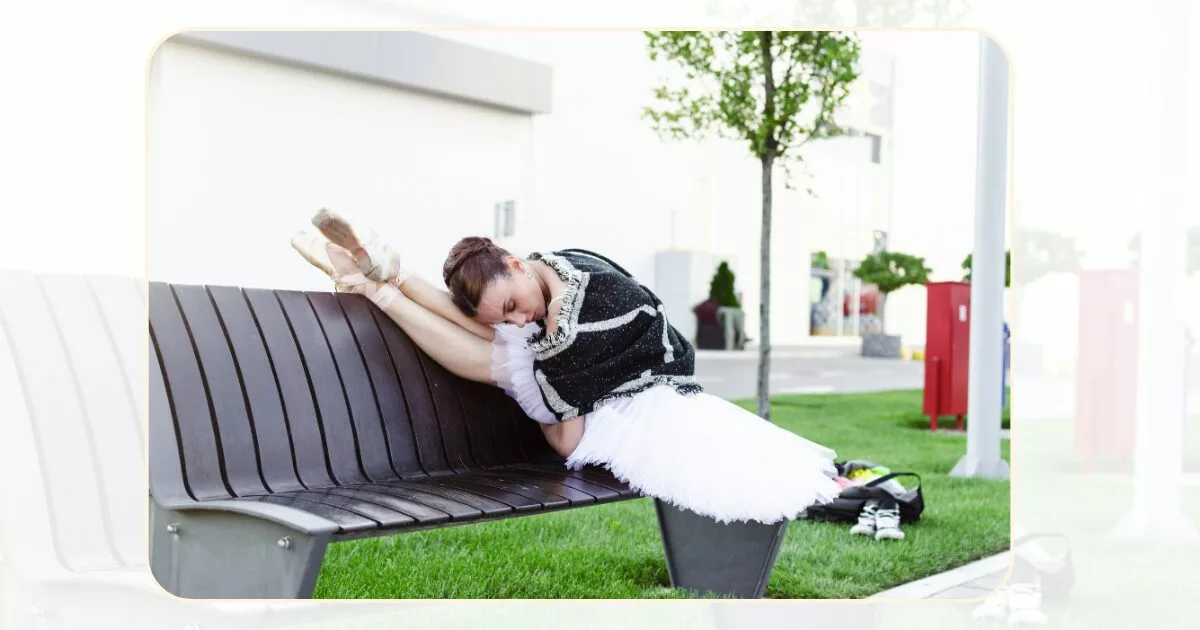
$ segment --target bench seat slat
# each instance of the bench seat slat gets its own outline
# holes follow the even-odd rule
[[[365,484],[361,486],[354,486],[353,489],[366,491],[400,499],[445,513],[451,521],[467,521],[485,517],[485,511],[480,507],[475,507],[472,502],[458,500],[426,491],[418,491],[406,485]],[[506,506],[496,504],[497,509],[492,513],[502,513],[512,511]]]
[[[425,497],[430,497],[431,501],[438,498],[459,503],[477,511],[485,517],[494,517],[514,512],[513,507],[507,504],[485,496],[455,488],[425,484],[419,484],[409,481],[402,485],[394,484],[389,487],[401,492],[412,493],[415,499],[426,501]]]
[[[235,500],[255,500],[289,506],[332,521],[338,525],[341,533],[347,534],[372,531],[379,528],[379,523],[356,513],[347,510],[322,503],[295,497],[272,495],[251,497],[243,497]]]
[[[532,469],[515,468],[510,470],[526,476],[541,479],[558,482],[573,489],[584,492],[598,500],[605,500],[614,499],[624,495],[619,492],[606,486],[568,474],[571,471],[565,471],[561,473]]]
[[[488,481],[502,482],[515,490],[534,493],[556,501],[556,497],[565,499],[572,505],[583,505],[596,502],[596,496],[566,484],[564,479],[549,479],[516,471],[494,470],[478,472],[475,478]]]

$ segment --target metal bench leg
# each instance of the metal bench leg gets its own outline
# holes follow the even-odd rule
[[[151,519],[151,541],[150,560],[152,573],[161,586],[174,595],[189,598],[311,598],[329,539],[328,535],[310,536],[270,521],[231,512],[181,511],[165,509],[150,501]]]
[[[721,524],[714,519],[674,507],[655,499],[656,509],[663,541],[668,571],[672,586],[704,592],[710,591],[718,595],[731,595],[742,598],[762,598],[788,525],[787,520],[771,525],[754,522]]]

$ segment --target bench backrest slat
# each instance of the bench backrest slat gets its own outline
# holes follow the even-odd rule
[[[367,374],[365,360],[357,339],[352,332],[335,293],[312,293],[308,297],[334,358],[340,387],[343,391],[344,404],[348,409],[363,471],[368,479],[375,481],[395,479],[398,475],[392,470],[377,399],[373,384]]]
[[[174,287],[174,294],[187,324],[205,379],[206,395],[210,402],[225,466],[225,479],[235,495],[241,496],[266,493],[265,486],[260,473],[248,406],[242,387],[242,379],[219,317],[205,288],[194,286]]]
[[[340,484],[362,483],[368,481],[360,465],[345,392],[329,344],[306,294],[298,291],[275,291],[297,342],[316,406],[330,468],[334,478]]]
[[[197,500],[227,498],[231,495],[224,478],[222,455],[210,406],[209,395],[196,353],[193,340],[186,327],[172,288],[164,284],[153,283],[150,288],[149,297],[150,324],[155,345],[161,361],[171,407],[174,413],[183,460],[183,468],[190,493]]]
[[[430,473],[449,469],[431,394],[420,359],[420,351],[407,335],[377,308],[373,308],[373,315],[381,330],[383,339],[390,354],[408,404],[409,418],[413,432],[419,461],[425,471]]]
[[[361,296],[330,293],[152,284],[150,296],[155,368],[161,363],[162,373],[151,375],[152,404],[168,418],[155,418],[154,430],[170,432],[170,438],[151,437],[169,455],[183,454],[181,469],[152,460],[153,475],[164,474],[162,490],[180,499],[177,479],[180,470],[192,497],[198,500],[418,477],[555,458],[540,431],[499,388],[459,379],[432,360],[390,319]]]
[[[343,298],[340,303],[360,348],[370,379],[381,417],[392,421],[382,423],[392,468],[400,475],[406,477],[424,474],[417,452],[405,388],[398,375],[392,357],[383,341],[383,334],[371,311],[377,310],[369,301]]]
[[[245,289],[244,294],[263,338],[278,391],[282,398],[284,415],[291,440],[295,468],[301,482],[307,487],[326,487],[332,484],[322,434],[305,367],[290,326],[275,292],[264,289]]]
[[[289,431],[278,384],[260,331],[245,295],[239,289],[232,287],[210,287],[208,291],[223,325],[242,383],[241,389],[247,403],[263,480],[268,489],[275,492],[296,490],[304,488],[297,476]]]

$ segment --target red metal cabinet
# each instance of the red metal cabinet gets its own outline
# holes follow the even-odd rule
[[[963,416],[967,413],[968,392],[970,324],[970,284],[963,282],[932,282],[927,284],[927,320],[925,353],[924,414],[930,416],[932,430],[937,430],[939,416],[956,416],[958,429],[963,428]]]

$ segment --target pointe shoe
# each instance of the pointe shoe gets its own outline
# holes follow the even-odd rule
[[[292,247],[307,261],[330,277],[334,282],[336,292],[361,293],[361,287],[367,283],[367,278],[362,274],[352,256],[342,248],[325,240],[321,235],[303,231],[294,235],[291,240]]]
[[[323,207],[313,216],[312,223],[325,237],[351,254],[363,274],[368,278],[381,282],[389,282],[398,287],[410,274],[400,266],[400,256],[385,243],[371,229],[355,229],[347,219]]]

